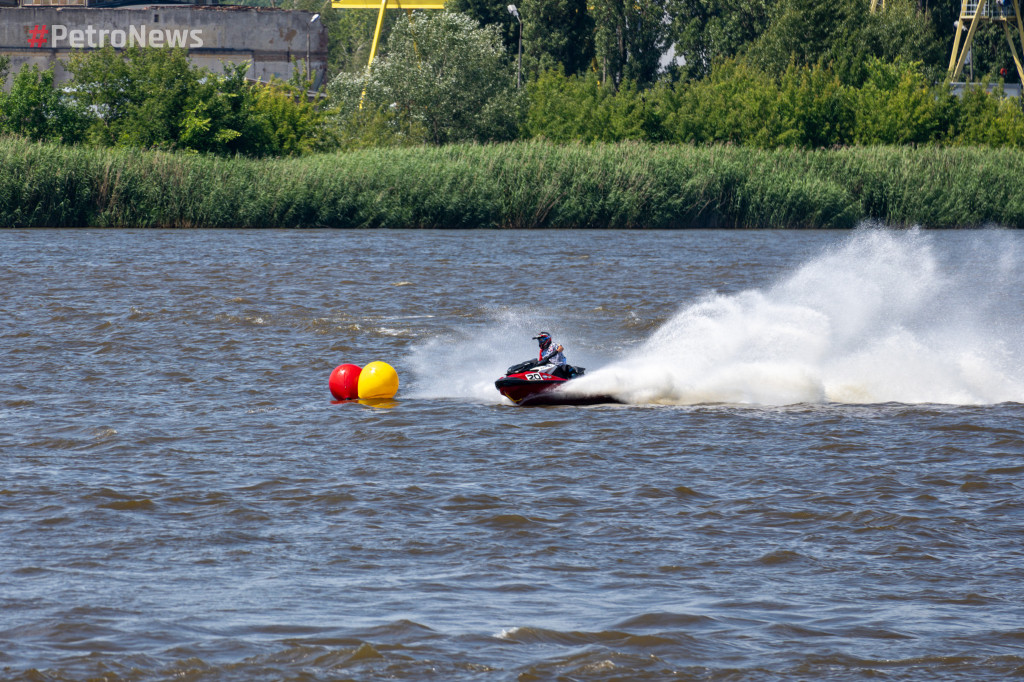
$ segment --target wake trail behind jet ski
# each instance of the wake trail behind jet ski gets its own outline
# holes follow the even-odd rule
[[[929,235],[916,231],[860,230],[837,247],[804,264],[774,286],[726,296],[711,294],[679,311],[629,357],[594,371],[573,384],[571,391],[611,395],[635,404],[692,404],[715,403],[778,405],[801,403],[917,403],[986,404],[1024,400],[1024,332],[1020,293],[1024,279],[1013,236],[996,232],[982,233],[968,250],[938,254]]]

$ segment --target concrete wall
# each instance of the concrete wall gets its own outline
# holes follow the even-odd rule
[[[27,62],[45,69],[56,63],[56,81],[62,82],[71,78],[59,62],[66,61],[73,51],[94,50],[103,45],[123,46],[142,43],[157,47],[173,44],[187,47],[191,63],[222,73],[222,62],[250,62],[248,75],[251,79],[266,81],[273,77],[286,80],[293,76],[294,60],[301,62],[299,69],[304,70],[308,50],[311,75],[321,84],[326,74],[328,35],[320,20],[311,24],[312,13],[248,7],[144,5],[111,9],[66,7],[60,8],[0,8],[0,55],[11,57],[11,77]]]
[[[1005,83],[1003,86],[1003,93],[1004,97],[1020,98],[1022,94],[1022,85],[1019,83]],[[962,97],[969,84],[962,82],[954,82],[950,84],[952,93],[958,97]],[[997,88],[997,84],[988,84],[987,88],[987,92],[991,93]],[[971,83],[971,87],[980,87],[982,83]]]

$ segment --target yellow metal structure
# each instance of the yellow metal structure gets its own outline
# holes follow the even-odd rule
[[[401,9],[409,11],[416,9],[444,9],[446,0],[332,0],[332,9],[380,9],[375,29],[367,68],[372,63],[375,57],[379,41],[385,10],[390,9]]]
[[[983,22],[995,22],[1001,24],[1012,53],[1019,78],[1024,82],[1024,66],[1021,61],[1021,55],[1024,50],[1024,27],[1020,15],[1020,8],[1018,0],[962,0],[960,16],[957,26],[948,72],[951,81],[956,81],[960,76],[970,53],[973,40],[979,24]],[[1017,40],[1012,36],[1015,31]],[[1021,45],[1021,52],[1016,48]]]
[[[389,0],[386,8],[401,9],[443,9],[445,4],[444,0]],[[366,0],[332,0],[332,7],[336,9],[381,9],[383,1]]]

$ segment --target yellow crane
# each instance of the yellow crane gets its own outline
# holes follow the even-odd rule
[[[948,69],[949,81],[956,81],[960,76],[967,61],[978,26],[985,22],[992,22],[1001,24],[1015,63],[1019,79],[1024,83],[1024,66],[1021,59],[1024,54],[1024,24],[1021,19],[1019,0],[961,0],[961,8]],[[871,0],[870,9],[872,13],[885,7],[885,0]],[[1013,40],[1015,28],[1017,41]],[[1018,53],[1017,45],[1022,47]]]
[[[368,65],[372,63],[375,57],[386,9],[403,9],[409,11],[416,9],[444,9],[445,0],[332,0],[332,9],[379,9],[379,12],[374,33]]]
[[[1024,51],[1024,24],[1021,19],[1019,0],[961,0],[961,9],[948,70],[949,79],[954,82],[961,74],[969,54],[978,25],[985,22],[993,22],[1001,24],[1015,63],[1019,79],[1024,83],[1024,65],[1020,59]],[[444,9],[446,0],[332,0],[332,9],[379,9],[367,67],[375,58],[386,9],[402,9],[409,11],[416,9]],[[871,0],[870,11],[874,11],[885,8],[885,0]],[[1016,42],[1011,27],[1011,23],[1016,33]],[[1016,49],[1020,44],[1021,50]]]
[[[971,50],[973,40],[980,23],[993,22],[1001,24],[1015,63],[1019,79],[1024,83],[1024,68],[1021,61],[1021,54],[1016,47],[1020,45],[1024,53],[1024,27],[1020,15],[1020,8],[1018,0],[962,0],[961,9],[948,70],[950,81],[958,80]],[[1011,24],[1015,30],[1011,31]]]

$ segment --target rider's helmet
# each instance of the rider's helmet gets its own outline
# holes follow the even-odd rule
[[[539,347],[543,349],[550,345],[552,338],[550,334],[542,331],[538,333],[538,335],[532,338],[537,340]]]

